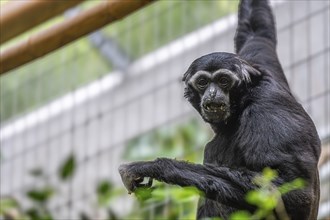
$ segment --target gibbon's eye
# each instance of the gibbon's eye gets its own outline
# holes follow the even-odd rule
[[[205,77],[202,76],[198,78],[196,82],[197,87],[202,88],[200,89],[204,89],[209,83],[208,79]]]
[[[230,80],[226,77],[221,77],[219,80],[219,82],[220,86],[225,87],[229,86],[230,82]]]

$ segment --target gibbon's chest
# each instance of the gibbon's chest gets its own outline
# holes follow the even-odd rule
[[[245,161],[243,157],[243,153],[239,151],[237,147],[231,142],[229,138],[223,137],[217,136],[219,137],[216,137],[210,142],[206,145],[204,153],[204,164],[212,164],[218,166],[226,166],[232,168],[237,168],[246,166]]]

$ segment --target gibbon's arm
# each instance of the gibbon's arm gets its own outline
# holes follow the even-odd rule
[[[207,198],[226,204],[239,208],[252,209],[252,206],[246,203],[244,199],[245,194],[250,190],[255,189],[257,186],[253,184],[253,179],[257,174],[256,172],[245,170],[235,170],[225,167],[219,167],[211,165],[205,165],[189,163],[184,161],[175,160],[164,158],[159,158],[153,161],[141,162],[137,162],[121,165],[119,169],[123,182],[129,192],[133,192],[138,187],[143,180],[144,177],[149,177],[169,184],[173,184],[181,186],[194,186],[203,192]]]

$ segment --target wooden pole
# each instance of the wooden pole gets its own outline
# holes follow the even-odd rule
[[[155,0],[108,0],[74,17],[28,38],[27,40],[15,45],[0,53],[0,74],[3,74],[11,70],[38,58],[47,54],[67,44],[112,22],[120,19],[140,8]]]
[[[0,21],[1,34],[0,37],[0,44],[1,44],[26,31],[40,24],[74,6],[82,2],[83,0],[28,0],[24,1],[13,1],[8,3],[1,6]]]

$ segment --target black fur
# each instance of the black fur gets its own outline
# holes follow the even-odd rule
[[[189,163],[182,161],[163,158],[145,162],[136,162],[124,165],[119,168],[123,181],[130,192],[140,185],[143,177],[150,177],[171,184],[183,186],[194,186],[205,193],[205,198],[201,199],[198,210],[197,218],[212,217],[220,217],[227,219],[228,215],[234,211],[242,209],[253,211],[254,207],[245,202],[244,197],[249,190],[257,188],[252,181],[266,166],[276,170],[280,175],[273,184],[280,185],[298,178],[303,178],[307,183],[307,187],[301,190],[296,190],[286,194],[283,198],[286,210],[292,220],[317,219],[319,196],[319,185],[317,165],[320,153],[320,142],[314,124],[302,107],[292,95],[276,53],[276,37],[275,24],[271,9],[267,1],[259,0],[242,0],[240,4],[238,26],[235,40],[236,54],[224,53],[215,53],[204,56],[194,61],[182,79],[187,82],[197,70],[215,71],[221,68],[230,70],[236,73],[241,82],[229,91],[230,101],[230,118],[224,122],[209,122],[215,132],[215,137],[206,145],[203,165]],[[189,102],[201,113],[200,97],[194,89],[186,83],[185,95]]]

